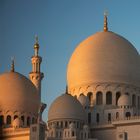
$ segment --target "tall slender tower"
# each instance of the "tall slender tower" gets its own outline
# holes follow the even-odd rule
[[[43,58],[38,55],[39,51],[39,48],[38,37],[36,37],[34,47],[34,54],[31,58],[32,66],[32,72],[29,73],[30,80],[32,81],[32,82],[36,87],[37,88],[40,99],[41,101],[41,82],[44,76],[45,75],[41,72],[40,71],[40,70],[42,59]]]

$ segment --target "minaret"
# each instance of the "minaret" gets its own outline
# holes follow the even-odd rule
[[[104,12],[104,32],[107,32],[108,31],[108,27],[107,16],[107,12]]]
[[[42,58],[38,55],[39,51],[39,47],[38,38],[37,36],[36,39],[34,46],[34,54],[31,58],[32,66],[32,72],[29,73],[30,80],[32,81],[32,82],[36,87],[38,91],[39,97],[40,95],[40,101],[41,99],[41,83],[42,79],[44,76],[44,75],[41,71],[40,73],[40,68],[42,60]]]

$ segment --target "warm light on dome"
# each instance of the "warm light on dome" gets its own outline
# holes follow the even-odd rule
[[[0,108],[3,110],[17,111],[22,112],[31,112],[35,114],[37,114],[37,108],[39,108],[39,102],[40,104],[39,98],[39,94],[38,96],[37,91],[35,87],[29,79],[28,79],[24,76],[16,72],[9,72],[0,75]]]
[[[107,31],[109,32],[99,32],[89,37],[80,43],[75,50],[72,55],[69,62],[67,70],[67,80],[68,86],[70,91],[75,88],[96,83],[105,83],[109,82],[114,83],[124,83],[131,84],[139,86],[140,80],[140,68],[139,55],[137,51],[129,41],[122,37],[112,32]]]
[[[68,94],[64,94],[60,96],[51,104],[48,114],[48,121],[63,119],[73,119],[82,120],[82,122],[85,118],[84,113],[85,113],[82,107],[82,106],[79,101],[70,95]]]

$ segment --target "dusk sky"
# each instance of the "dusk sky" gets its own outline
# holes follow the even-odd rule
[[[86,38],[91,35],[103,30],[103,14],[106,9],[108,12],[108,26],[109,30],[117,33],[129,40],[137,49],[140,53],[140,0],[0,0],[0,73],[6,72],[10,70],[11,61],[11,57],[14,56],[15,58],[15,67],[16,71],[28,77],[28,73],[30,72],[32,67],[30,59],[34,52],[33,47],[35,40],[35,35],[38,35],[39,39],[40,49],[39,55],[43,58],[41,69],[45,76],[42,83],[42,102],[46,102],[48,106],[43,115],[44,121],[48,120],[47,119],[47,115],[49,107],[53,100],[58,96],[64,93],[66,85],[66,75],[67,65],[71,55],[74,50],[79,43]]]

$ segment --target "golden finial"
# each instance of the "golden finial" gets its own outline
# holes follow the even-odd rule
[[[15,72],[15,61],[14,57],[11,57],[11,62],[12,60],[11,67],[11,72]]]
[[[105,32],[108,31],[108,25],[107,18],[108,12],[106,10],[104,13],[104,30]]]
[[[38,37],[39,36],[35,35],[35,45],[34,43],[35,56],[38,56],[39,46],[38,41]]]

